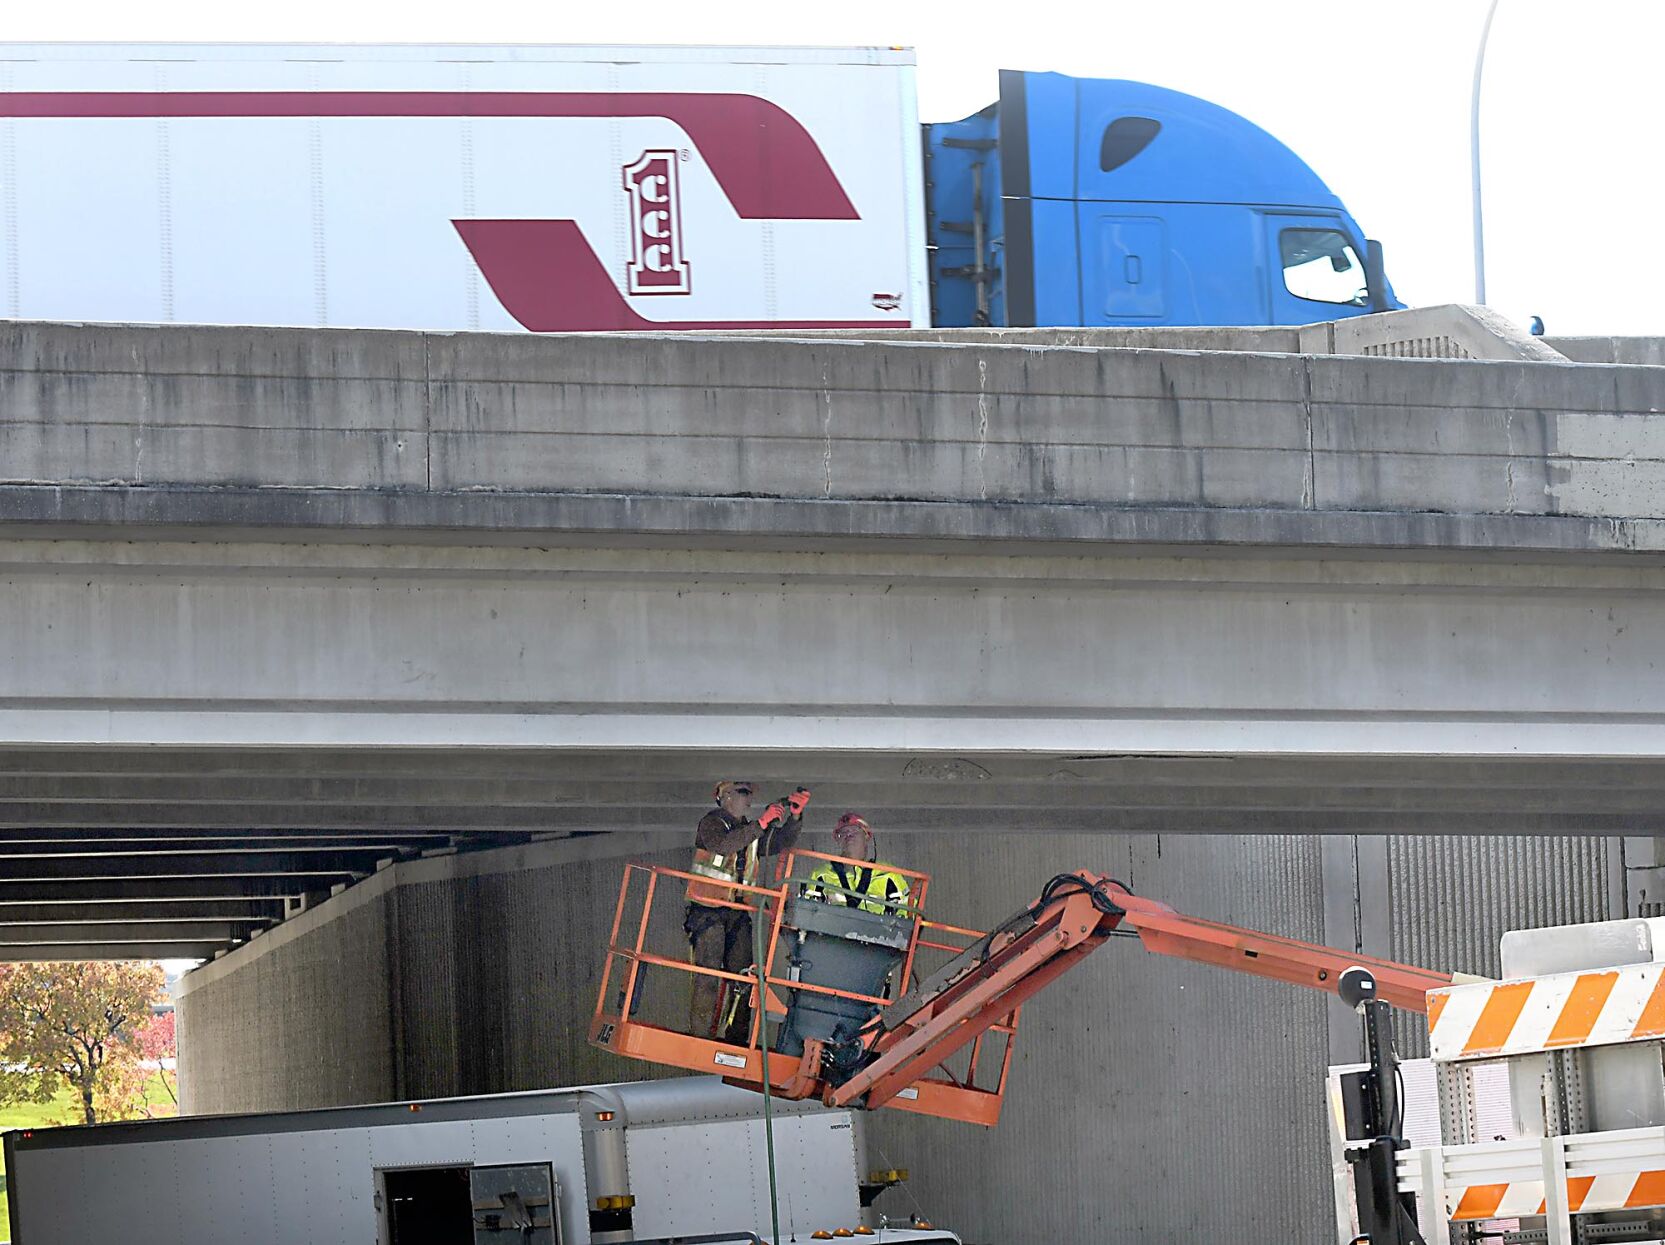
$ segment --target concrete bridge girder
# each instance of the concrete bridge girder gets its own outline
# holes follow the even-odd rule
[[[543,748],[1039,753],[1656,757],[1665,753],[1665,672],[1655,660],[1665,614],[1665,573],[1650,563],[1500,565],[1419,560],[732,553],[247,544],[110,544],[46,541],[0,547],[0,622],[16,656],[0,673],[0,742],[7,746],[145,746]]]

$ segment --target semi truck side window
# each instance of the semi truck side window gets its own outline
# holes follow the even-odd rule
[[[1113,121],[1105,128],[1101,141],[1100,163],[1101,171],[1109,172],[1125,164],[1145,149],[1161,130],[1161,123],[1153,119],[1135,116],[1124,116]]]
[[[1368,306],[1369,296],[1365,268],[1347,235],[1338,230],[1283,229],[1278,236],[1285,288],[1296,297],[1313,301],[1354,306]]]

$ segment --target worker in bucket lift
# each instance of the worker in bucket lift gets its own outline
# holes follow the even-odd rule
[[[812,873],[804,895],[874,913],[894,913],[909,900],[909,884],[903,875],[877,862],[876,838],[866,819],[855,812],[845,812],[836,823],[833,833],[835,855],[866,863],[864,867],[837,861],[823,861]]]
[[[757,905],[755,896],[737,887],[759,884],[759,860],[785,853],[796,844],[811,792],[801,786],[788,796],[767,806],[755,821],[750,816],[754,787],[750,782],[727,780],[716,783],[713,794],[717,806],[704,815],[697,826],[694,860],[690,870],[703,880],[688,882],[685,926],[695,966],[740,974],[751,972],[754,962],[752,923],[749,913],[730,904]],[[749,989],[740,983],[695,973],[690,1008],[690,1034],[738,1044],[749,1044],[751,1016]]]

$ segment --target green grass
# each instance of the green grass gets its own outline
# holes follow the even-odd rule
[[[22,1104],[0,1105],[0,1132],[44,1125],[57,1121],[73,1120],[79,1109],[78,1096],[73,1089],[65,1088],[50,1103],[42,1104],[28,1103]]]
[[[81,1122],[81,1107],[78,1093],[71,1088],[59,1092],[50,1103],[0,1105],[0,1131]],[[175,1114],[175,1109],[159,1079],[159,1072],[149,1086],[151,1102],[160,1104],[154,1108],[158,1114]],[[9,1197],[6,1191],[0,1189],[0,1243],[9,1239]]]

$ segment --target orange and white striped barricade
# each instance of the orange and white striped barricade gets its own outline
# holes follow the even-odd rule
[[[1572,1245],[1571,1215],[1665,1206],[1665,1128],[1655,1127],[1407,1150],[1398,1157],[1399,1189],[1416,1195],[1425,1238],[1444,1237],[1434,1218],[1441,1213],[1451,1223],[1545,1216],[1551,1245]]]
[[[1665,1206],[1665,1127],[1652,1127],[1406,1150],[1398,1161],[1402,1190],[1418,1193],[1419,1210],[1427,1221],[1439,1212],[1455,1223],[1543,1216],[1551,1245],[1572,1245],[1574,1215]],[[1650,962],[1498,982],[1466,982],[1428,992],[1430,1058],[1460,1070],[1479,1061],[1526,1057],[1582,1048],[1665,1040],[1665,963]]]
[[[1665,1039],[1665,963],[1642,963],[1611,968],[1557,974],[1516,981],[1466,983],[1428,991],[1430,1056],[1437,1062],[1495,1058],[1582,1047]]]

